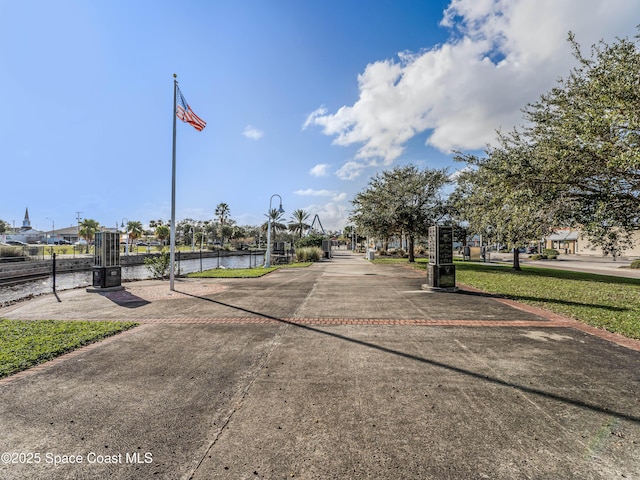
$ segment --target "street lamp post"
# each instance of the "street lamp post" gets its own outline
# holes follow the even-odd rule
[[[280,195],[275,194],[270,197],[270,203],[268,213],[268,221],[267,244],[267,250],[265,256],[265,261],[264,268],[270,268],[271,252],[271,222],[272,200],[276,195],[280,199],[280,203],[278,211],[280,214],[284,213],[284,209],[282,207],[282,199]]]
[[[52,245],[55,244],[55,225],[54,220],[48,217],[45,218],[49,220],[52,222]]]
[[[127,218],[126,217],[122,219],[121,224],[121,229],[122,227],[124,229],[124,233],[128,233],[127,232],[126,228],[128,228],[128,224],[129,222]],[[128,236],[127,234],[127,239],[125,242],[125,255],[129,256],[129,247]],[[125,222],[126,220],[126,224]]]
[[[194,225],[191,226],[192,240],[192,250],[191,248],[192,254],[195,250],[195,229]]]

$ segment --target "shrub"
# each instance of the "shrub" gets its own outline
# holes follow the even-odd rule
[[[640,259],[637,259],[631,263],[630,268],[639,269],[640,269]]]
[[[298,248],[313,247],[317,247],[321,248],[323,239],[325,239],[325,236],[316,233],[312,233],[295,241],[295,247]]]
[[[19,257],[23,255],[21,247],[3,246],[1,247],[0,248],[0,257]]]
[[[418,246],[414,248],[414,253],[417,255],[423,256],[427,254],[428,250],[427,249],[424,245],[418,245]]]
[[[301,248],[297,248],[295,251],[296,257],[298,262],[316,262],[321,260],[323,256],[323,250],[318,247],[305,247]]]
[[[170,261],[170,253],[167,249],[163,249],[163,251],[158,255],[149,256],[144,259],[144,263],[146,267],[150,270],[152,277],[158,279],[162,279],[166,277],[169,273]],[[176,264],[176,271],[179,275],[179,271],[177,267],[177,261]]]
[[[546,258],[551,259],[555,259],[558,257],[559,253],[559,251],[554,249],[544,249],[543,254]]]

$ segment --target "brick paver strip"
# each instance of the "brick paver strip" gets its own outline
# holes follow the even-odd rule
[[[348,325],[451,327],[476,327],[556,328],[571,328],[597,337],[635,351],[640,351],[640,340],[636,340],[598,328],[590,326],[578,321],[541,308],[528,305],[504,298],[495,298],[495,300],[512,307],[542,317],[544,321],[518,320],[454,320],[356,318],[304,318],[246,317],[227,317],[195,318],[191,317],[144,319],[136,320],[141,326],[112,336],[97,342],[85,346],[46,362],[0,380],[1,386],[49,368],[92,349],[106,342],[110,342],[146,326],[154,324],[269,324],[288,323],[298,325],[325,325],[329,326]],[[167,292],[165,286],[133,290],[129,293],[114,292],[109,294],[113,300],[127,301],[130,297],[136,298],[138,293],[148,300],[180,298],[186,296],[178,292]],[[188,288],[190,294],[210,294],[225,290],[226,286],[212,284],[204,286]],[[464,290],[483,292],[480,290],[464,285]]]

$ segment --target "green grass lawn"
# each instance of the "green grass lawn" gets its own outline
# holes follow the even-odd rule
[[[194,278],[255,278],[260,277],[280,268],[298,268],[311,266],[312,262],[302,262],[283,265],[273,266],[268,268],[260,267],[252,268],[226,269],[216,269],[206,270],[202,272],[196,272],[188,274],[187,277]]]
[[[79,321],[53,321],[49,320],[33,321],[25,321],[0,319],[0,378],[4,377],[44,362],[85,345],[131,328],[138,324],[131,322],[101,322]]]
[[[540,307],[581,321],[587,324],[598,327],[633,338],[640,339],[640,280],[636,279],[527,266],[523,266],[520,272],[512,271],[510,265],[501,265],[470,262],[456,262],[456,280],[460,283],[524,303]],[[407,259],[383,259],[376,259],[375,263],[385,264],[394,263],[407,263]],[[421,259],[415,268],[426,269],[426,259]]]

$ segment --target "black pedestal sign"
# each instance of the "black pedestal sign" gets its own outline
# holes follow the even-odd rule
[[[125,289],[121,284],[121,270],[119,250],[119,233],[111,232],[96,232],[95,236],[94,257],[94,264],[92,268],[93,278],[93,286],[88,288],[87,291],[94,292]]]
[[[433,226],[429,228],[429,262],[427,270],[428,278],[428,286],[436,288],[455,288],[455,267],[453,263],[453,228],[450,226]]]

